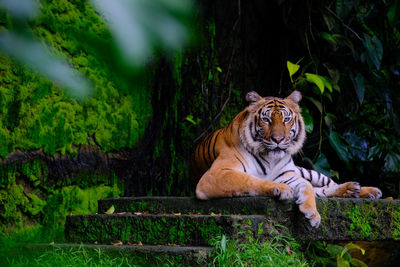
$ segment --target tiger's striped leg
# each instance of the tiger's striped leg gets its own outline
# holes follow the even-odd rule
[[[241,172],[228,168],[211,168],[201,178],[196,188],[196,197],[203,200],[215,198],[238,196],[253,196],[260,195],[278,197],[281,199],[287,199],[292,198],[292,189],[287,185],[261,179],[246,173]]]
[[[286,184],[290,186],[294,191],[294,196],[296,200],[296,204],[299,204],[299,209],[305,216],[310,222],[311,226],[316,228],[320,225],[321,218],[316,208],[316,204],[315,200],[314,189],[312,185],[309,181],[304,180],[304,179],[294,172],[287,172],[283,175],[279,176],[280,177],[274,181]]]
[[[308,170],[299,166],[298,169],[302,177],[311,183],[314,187],[314,192],[317,197],[359,197],[361,190],[360,185],[356,182],[348,182],[341,184],[336,183],[330,178],[320,173],[313,170]]]

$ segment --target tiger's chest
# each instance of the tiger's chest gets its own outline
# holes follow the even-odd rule
[[[268,157],[254,156],[256,155],[248,154],[248,169],[246,169],[246,172],[252,175],[262,179],[272,181],[276,178],[283,173],[287,171],[296,171],[296,167],[292,159],[291,155],[286,154],[282,157],[277,156],[277,157],[270,156]]]

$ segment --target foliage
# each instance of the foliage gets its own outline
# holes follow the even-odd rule
[[[367,266],[364,262],[356,258],[352,258],[348,251],[351,250],[359,250],[364,256],[365,250],[359,246],[353,243],[348,243],[343,246],[336,244],[328,244],[324,242],[312,242],[310,246],[311,246],[306,252],[307,256],[313,261],[315,265],[320,266],[335,266],[339,267],[352,266]]]
[[[314,163],[322,153],[333,169],[340,170],[350,179],[357,179],[363,183],[374,184],[383,188],[389,194],[398,194],[398,178],[400,162],[399,131],[398,88],[400,84],[400,59],[399,55],[400,27],[398,1],[372,1],[368,0],[354,1],[335,0],[312,3],[312,8],[307,9],[309,19],[306,28],[298,27],[304,37],[302,49],[308,56],[301,59],[302,64],[287,62],[289,77],[294,87],[303,92],[303,112],[310,135],[308,145],[304,150],[314,152]],[[283,2],[283,6],[292,4]],[[318,149],[314,147],[318,142]],[[385,182],[388,187],[384,188]]]
[[[308,265],[301,252],[298,250],[299,244],[293,240],[285,238],[280,238],[278,237],[270,242],[266,242],[262,243],[257,240],[254,240],[248,244],[241,244],[233,240],[228,240],[224,235],[220,238],[218,238],[214,245],[215,249],[215,253],[212,266],[308,266]]]

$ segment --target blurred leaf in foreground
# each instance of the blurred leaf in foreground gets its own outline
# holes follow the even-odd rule
[[[160,48],[170,51],[174,51],[181,48],[189,39],[189,33],[186,23],[190,19],[193,2],[188,0],[115,0],[111,1],[107,0],[90,0],[104,18],[105,22],[108,24],[120,51],[121,58],[127,66],[134,67],[144,65],[155,49]]]
[[[56,83],[56,85],[66,88],[68,93],[73,96],[79,98],[87,97],[91,91],[91,86],[84,76],[65,63],[65,61],[50,54],[49,49],[47,48],[41,43],[29,36],[6,31],[0,32],[0,50],[23,64],[25,64],[34,71],[46,76]]]
[[[14,17],[18,19],[24,19],[22,20],[34,18],[38,13],[38,5],[37,1],[33,0],[0,0],[0,8],[2,8],[7,12],[8,12]]]

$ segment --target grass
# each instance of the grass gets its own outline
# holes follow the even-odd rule
[[[73,248],[47,247],[29,247],[25,244],[40,243],[49,243],[48,238],[43,237],[43,231],[38,229],[27,230],[11,236],[0,236],[0,266],[91,266],[89,267],[105,266],[187,266],[181,257],[147,255],[105,251],[98,249],[94,249],[86,248],[82,246]],[[269,242],[263,242],[250,238],[248,244],[242,244],[235,240],[230,240],[223,236],[214,241],[214,249],[212,253],[209,257],[194,265],[207,266],[288,266],[309,266],[314,264],[309,264],[300,248],[300,244],[291,238],[278,236]],[[64,240],[53,240],[57,243]],[[190,266],[194,266],[192,262]]]
[[[63,267],[82,266],[97,267],[138,266],[181,266],[180,259],[174,259],[170,257],[158,256],[151,257],[144,255],[140,255],[124,254],[119,252],[107,253],[100,249],[89,249],[82,246],[76,248],[60,248],[58,247],[50,248],[29,249],[21,247],[10,252],[6,255],[2,255],[0,262],[0,266],[21,267],[37,267],[54,267],[52,266]]]
[[[280,266],[300,266],[309,266],[309,264],[306,260],[302,252],[299,251],[300,245],[292,239],[288,238],[277,237],[270,242],[259,242],[256,240],[252,241],[248,244],[241,244],[233,240],[227,240],[225,236],[223,236],[215,243],[215,250],[213,260],[209,265],[214,266],[219,266],[223,267],[228,266],[271,266],[275,267]]]

